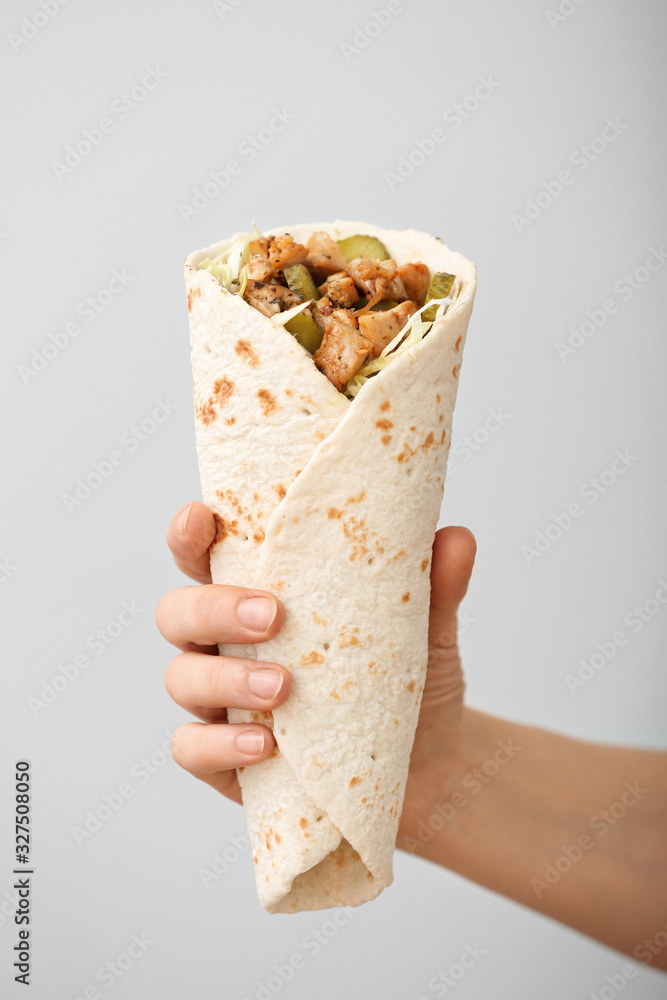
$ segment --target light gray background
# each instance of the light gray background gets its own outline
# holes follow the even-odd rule
[[[16,53],[8,37],[41,8],[15,0],[2,6],[4,129],[0,255],[5,282],[1,397],[5,447],[1,555],[14,569],[0,586],[4,647],[0,854],[0,993],[24,995],[12,981],[10,781],[12,761],[27,756],[34,766],[34,998],[78,998],[137,933],[155,942],[102,997],[249,998],[329,915],[266,916],[258,905],[248,852],[206,890],[197,872],[245,831],[242,812],[193,780],[159,752],[166,735],[186,719],[164,692],[161,675],[172,652],[153,627],[153,608],[164,591],[182,583],[163,541],[170,515],[198,493],[182,259],[191,250],[245,228],[342,217],[427,229],[478,262],[479,288],[463,368],[453,440],[480,429],[490,409],[501,407],[510,419],[448,479],[442,522],[469,524],[479,540],[477,567],[464,610],[470,624],[462,638],[470,703],[490,712],[588,738],[654,746],[665,744],[664,609],[574,696],[563,678],[622,625],[627,611],[650,598],[667,572],[664,530],[665,477],[660,444],[665,421],[664,266],[625,303],[613,287],[665,239],[664,6],[655,1],[580,0],[560,23],[549,24],[550,2],[408,2],[362,51],[342,50],[384,4],[239,1],[218,13],[211,2],[69,2]],[[428,980],[476,942],[486,954],[450,992],[458,997],[587,998],[627,959],[422,861],[397,855],[395,886],[360,911],[281,992],[284,997],[429,998]],[[616,449],[629,449],[638,461],[530,568],[520,551],[612,461]],[[179,210],[249,135],[268,125],[275,106],[296,118],[188,224]],[[135,622],[37,717],[28,705],[126,601],[144,609]],[[76,315],[78,304],[106,286],[113,268],[133,275],[123,292],[26,385],[19,369]],[[126,459],[88,500],[69,514],[61,496],[119,446]],[[437,126],[448,136],[413,176],[391,191],[384,175]],[[518,232],[511,217],[568,166],[576,179],[531,225]],[[619,311],[566,362],[555,346],[609,297]],[[71,830],[125,781],[134,793],[91,839],[78,846]],[[105,116],[116,127],[76,169],[58,180],[53,165]],[[584,173],[572,167],[569,156],[600,134],[607,116],[628,126]],[[147,67],[159,67],[167,77],[124,121],[109,108],[142,79]],[[150,415],[159,397],[178,407],[135,452],[120,442],[128,428]],[[498,86],[458,129],[442,117],[490,75]],[[665,977],[643,968],[626,995],[648,999],[666,995]],[[139,761],[155,752],[156,771],[142,784]]]

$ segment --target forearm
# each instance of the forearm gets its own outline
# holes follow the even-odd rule
[[[593,745],[464,709],[462,752],[455,773],[444,774],[432,782],[430,796],[422,799],[423,815],[412,815],[403,827],[408,836],[399,845],[618,949],[646,960],[650,952],[637,950],[667,925],[667,864],[665,856],[665,831],[667,827],[667,777],[663,753]],[[652,958],[656,967],[667,968],[667,948]]]

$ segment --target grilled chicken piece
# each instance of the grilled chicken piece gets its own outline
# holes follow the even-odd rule
[[[347,261],[345,257],[335,241],[326,233],[322,231],[314,232],[307,243],[308,253],[305,263],[311,272],[316,284],[320,284],[327,277],[341,271],[345,270]]]
[[[328,296],[334,308],[345,308],[351,306],[359,300],[359,295],[355,285],[353,279],[344,272],[338,272],[327,278],[326,282],[318,288],[319,295]]]
[[[366,362],[370,355],[372,346],[370,339],[357,329],[356,319],[352,313],[344,309],[334,309],[329,299],[325,297],[318,301],[314,310],[315,320],[323,332],[322,343],[313,356],[314,363],[326,376],[336,389],[343,391],[347,383]]]
[[[398,275],[402,280],[405,287],[408,298],[412,300],[418,307],[424,303],[430,282],[430,272],[428,267],[424,264],[420,262],[415,263],[409,263],[399,266],[398,271]]]
[[[290,234],[285,234],[280,236],[256,239],[250,243],[251,263],[257,258],[256,268],[259,273],[259,260],[264,259],[271,268],[271,273],[266,277],[280,276],[285,268],[303,262],[309,254],[305,246],[296,242]],[[268,280],[251,274],[255,280]]]
[[[301,297],[284,286],[279,284],[267,284],[254,280],[248,280],[243,298],[251,305],[266,316],[270,317],[279,313],[285,311],[302,302]]]
[[[250,259],[247,265],[248,275],[249,280],[265,283],[271,280],[274,276],[274,270],[272,265],[267,258],[259,254],[254,254]]]
[[[400,331],[417,309],[412,301],[405,301],[389,310],[376,312],[370,311],[358,317],[359,329],[372,343],[372,357],[378,356]]]
[[[403,282],[398,272],[398,267],[393,259],[379,262],[369,257],[359,257],[347,264],[345,270],[353,279],[356,286],[370,298],[390,299],[399,302],[405,300],[408,296]]]

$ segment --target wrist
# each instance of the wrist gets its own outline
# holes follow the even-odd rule
[[[445,735],[446,753],[433,749],[428,762],[422,762],[404,809],[397,845],[402,850],[436,861],[444,866],[459,870],[458,855],[458,842],[467,840],[469,823],[480,813],[478,795],[483,800],[485,790],[521,750],[520,742],[513,737],[514,725],[462,706],[457,720],[456,735]]]

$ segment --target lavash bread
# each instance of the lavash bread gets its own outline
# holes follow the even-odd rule
[[[196,267],[205,257],[216,257],[243,234],[191,254],[184,264],[191,334],[197,445],[203,500],[214,512],[218,530],[210,556],[213,582],[261,588],[276,594],[285,605],[285,624],[276,638],[258,647],[221,647],[219,651],[279,662],[291,670],[294,686],[288,700],[271,714],[229,709],[230,722],[261,721],[273,729],[278,747],[265,762],[239,770],[260,902],[270,912],[292,912],[363,903],[377,896],[392,880],[392,860],[426,671],[431,549],[441,504],[462,353],[476,289],[475,265],[430,235],[413,230],[387,230],[364,222],[333,222],[276,228],[305,243],[313,232],[324,229],[337,240],[360,232],[378,237],[398,263],[422,261],[432,270],[455,273],[461,288],[455,302],[424,338],[366,383],[353,401],[336,390],[287,331],[223,288],[211,274]]]

